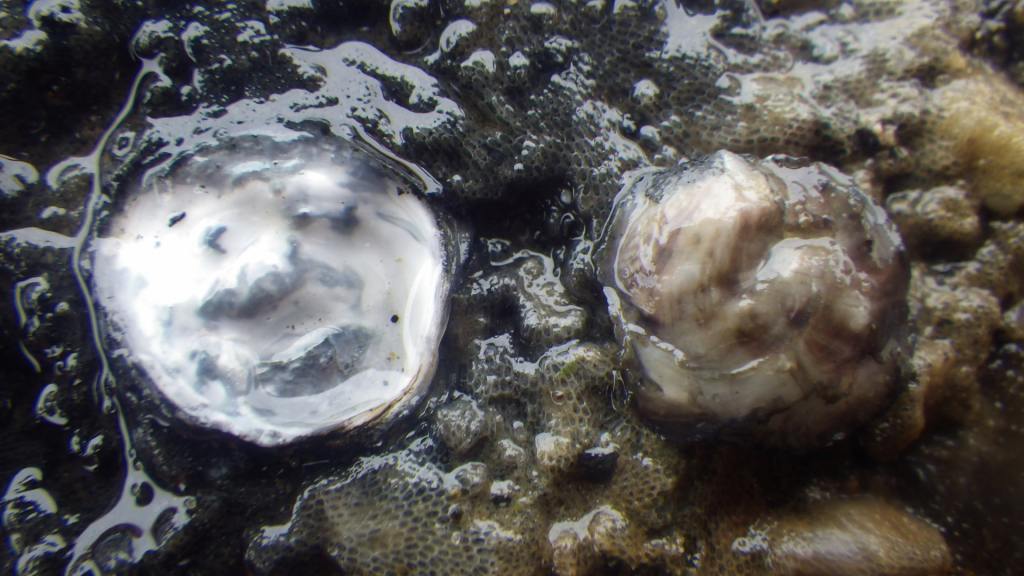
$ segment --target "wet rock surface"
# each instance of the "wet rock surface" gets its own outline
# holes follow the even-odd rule
[[[38,0],[0,3],[0,288],[6,296],[0,311],[0,478],[4,490],[0,571],[19,574],[380,572],[760,574],[822,565],[890,570],[918,561],[909,573],[1018,574],[1024,566],[1020,482],[1021,301],[1024,296],[1024,228],[1021,223],[1020,3],[998,1],[682,2],[293,1],[181,3]],[[193,156],[256,138],[363,143],[408,174],[418,198],[458,221],[458,268],[448,329],[426,399],[372,435],[327,434],[269,451],[224,434],[180,425],[180,415],[152,395],[141,375],[118,364],[128,351],[105,347],[86,249],[100,222],[123,209],[140,182]],[[720,150],[760,158],[779,153],[821,162],[848,176],[898,224],[911,253],[908,332],[914,344],[882,411],[825,449],[797,454],[729,442],[679,444],[655,433],[634,409],[639,381],[623,363],[591,256],[628,170],[673,167]],[[777,546],[772,553],[739,554],[732,545],[770,518],[804,542],[839,526],[850,563],[826,564]],[[326,357],[316,349],[265,368],[275,382],[287,372],[316,373]],[[204,246],[225,248],[229,236],[211,232]],[[842,508],[866,500],[882,512]],[[241,302],[224,297],[218,319]]]

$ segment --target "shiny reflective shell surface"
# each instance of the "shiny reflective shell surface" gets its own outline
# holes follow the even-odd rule
[[[445,325],[448,278],[441,226],[429,207],[413,193],[400,193],[399,182],[360,162],[361,156],[307,143],[277,149],[280,155],[266,159],[223,150],[193,157],[166,178],[152,181],[129,198],[94,245],[94,284],[98,299],[122,344],[163,396],[198,424],[223,430],[262,445],[276,445],[330,429],[354,427],[372,421],[418,394],[433,375],[437,349]]]

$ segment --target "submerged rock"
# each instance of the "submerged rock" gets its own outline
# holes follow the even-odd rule
[[[982,227],[976,204],[962,188],[944,186],[928,190],[913,190],[893,194],[886,199],[886,209],[899,229],[911,253],[927,256],[938,254],[947,259],[952,255],[969,254],[976,250],[982,234]]]
[[[792,576],[829,574],[891,576],[937,576],[949,573],[952,563],[951,554],[941,533],[930,525],[908,513],[876,499],[862,498],[818,503],[802,513],[786,515],[769,521],[763,530],[752,530],[751,534],[734,542],[733,549],[738,554],[766,555],[770,574]]]
[[[116,337],[163,396],[198,424],[223,430],[261,445],[277,445],[330,429],[350,429],[398,412],[421,394],[433,376],[437,349],[446,321],[449,278],[445,230],[426,204],[356,151],[305,142],[271,149],[263,156],[227,149],[199,153],[168,175],[150,178],[124,204],[95,243],[93,279],[97,296]]]
[[[894,382],[897,336],[904,317],[908,277],[902,242],[884,212],[856,188],[847,177],[826,166],[775,156],[757,164],[730,152],[719,152],[703,161],[668,170],[646,171],[635,176],[618,196],[599,257],[610,310],[618,329],[642,368],[646,383],[638,391],[639,410],[655,424],[688,435],[704,435],[724,426],[751,432],[759,439],[776,445],[803,446],[822,444],[874,413],[888,396]]]

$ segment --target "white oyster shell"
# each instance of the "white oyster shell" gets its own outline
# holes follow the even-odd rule
[[[400,193],[398,183],[351,153],[309,143],[278,149],[271,158],[224,150],[194,157],[182,169],[133,193],[94,244],[93,281],[97,298],[131,359],[165,397],[196,424],[222,430],[261,445],[276,445],[332,429],[356,427],[396,411],[415,400],[432,377],[447,316],[448,271],[445,239],[438,218],[414,193]]]
[[[611,313],[624,340],[641,367],[646,382],[637,394],[639,410],[658,425],[696,437],[724,428],[742,429],[769,443],[799,447],[824,443],[870,416],[885,401],[895,382],[897,333],[905,314],[907,271],[901,241],[883,211],[854,187],[850,179],[827,167],[778,156],[756,163],[726,151],[675,169],[648,171],[635,176],[618,197],[599,257]]]

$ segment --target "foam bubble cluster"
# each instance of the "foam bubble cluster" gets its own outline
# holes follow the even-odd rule
[[[447,312],[448,279],[444,230],[434,212],[415,194],[400,190],[400,182],[352,151],[308,143],[279,148],[264,156],[228,149],[198,154],[163,179],[153,179],[130,196],[94,246],[94,283],[99,301],[132,359],[165,397],[199,425],[220,429],[262,445],[277,445],[326,430],[359,426],[396,410],[418,395],[432,377]]]

